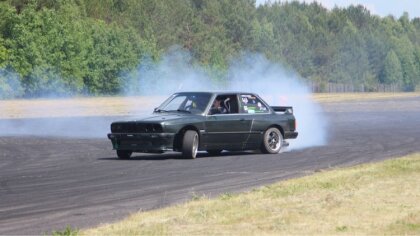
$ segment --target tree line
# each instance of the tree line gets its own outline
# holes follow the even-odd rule
[[[144,60],[158,61],[171,46],[178,45],[190,53],[194,63],[217,73],[218,79],[229,79],[226,73],[230,60],[245,51],[259,53],[294,70],[305,79],[321,85],[321,92],[326,84],[333,83],[364,87],[373,92],[377,85],[397,85],[404,91],[414,91],[420,82],[420,18],[411,19],[407,13],[398,18],[392,16],[382,17],[372,14],[362,6],[353,6],[328,10],[318,3],[301,3],[297,2],[281,3],[275,2],[257,6],[254,0],[41,0],[0,0],[0,97],[34,97],[46,94],[81,94],[102,95],[117,94],[123,90],[124,80],[123,73],[133,70]]]

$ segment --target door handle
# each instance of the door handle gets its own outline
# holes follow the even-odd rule
[[[241,119],[238,120],[241,121],[243,122],[244,120],[245,122],[245,118],[241,118]]]

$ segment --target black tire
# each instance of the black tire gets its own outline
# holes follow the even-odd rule
[[[220,155],[223,150],[219,150],[215,149],[217,150],[207,150],[207,152],[211,155]]]
[[[182,153],[185,158],[195,159],[197,154],[199,143],[199,137],[197,132],[193,130],[187,130],[185,133],[183,138]]]
[[[271,127],[264,132],[263,139],[261,146],[261,150],[263,153],[270,154],[274,154],[279,153],[282,147],[283,143],[283,136],[278,128],[272,127]]]
[[[132,154],[132,151],[121,150],[117,150],[117,155],[119,159],[121,159],[126,160],[130,158]]]

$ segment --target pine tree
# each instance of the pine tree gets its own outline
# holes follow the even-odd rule
[[[390,50],[387,55],[385,59],[384,64],[383,78],[382,82],[386,84],[392,84],[400,82],[403,80],[403,75],[400,60],[399,61],[397,54],[393,51],[395,50]]]

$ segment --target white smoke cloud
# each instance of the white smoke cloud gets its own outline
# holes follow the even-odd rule
[[[298,149],[326,144],[327,123],[320,106],[311,99],[311,93],[309,88],[297,74],[281,66],[266,59],[263,55],[250,53],[243,53],[231,62],[224,78],[216,79],[207,69],[196,64],[189,53],[175,46],[157,63],[150,60],[143,60],[140,66],[134,71],[124,76],[123,80],[127,82],[125,91],[127,98],[127,105],[131,106],[131,113],[138,119],[148,114],[172,93],[182,91],[207,91],[211,90],[234,91],[253,92],[258,94],[271,105],[293,106],[298,125],[297,130],[299,134],[297,139],[291,141],[291,149]],[[100,138],[106,137],[106,133],[109,132],[109,123],[118,118],[106,117],[83,117],[79,114],[75,117],[57,118],[45,118],[0,120],[0,135],[30,135]],[[132,95],[142,95],[154,98],[137,104],[128,102]],[[35,117],[30,114],[35,108],[25,110],[28,117]],[[74,114],[82,113],[78,111],[76,107],[72,107]],[[49,108],[43,108],[46,114]],[[0,113],[2,108],[0,102]]]
[[[230,85],[226,88],[229,90],[237,90],[254,92],[258,94],[271,105],[293,106],[295,115],[297,122],[299,135],[297,139],[290,141],[292,149],[297,149],[327,144],[327,122],[320,106],[311,97],[311,92],[309,88],[298,75],[276,63],[271,62],[262,55],[256,54],[243,54],[241,58],[232,63],[229,73],[231,81]]]
[[[164,95],[169,95],[178,91],[185,91],[189,90],[193,91],[215,89],[217,88],[217,84],[211,80],[209,75],[204,68],[194,63],[194,61],[190,54],[190,53],[175,46],[168,50],[168,51],[158,63],[154,62],[148,58],[142,61],[137,70],[126,76],[127,83],[125,87],[125,91],[126,95]]]
[[[48,117],[48,114],[52,114],[56,113],[57,107],[51,107],[39,105],[31,107],[23,105],[22,101],[18,99],[6,100],[0,101],[0,131],[0,136],[44,136],[67,137],[77,137],[90,138],[105,137],[109,129],[109,125],[111,121],[109,117],[77,117],[84,112],[78,106],[66,107],[65,99],[59,110],[65,110],[69,117]],[[25,92],[21,83],[21,79],[18,74],[6,69],[0,69],[0,99],[12,99],[17,97],[21,97]],[[37,70],[38,76],[49,77],[54,86],[50,85],[50,88],[38,96],[46,98],[62,99],[63,98],[69,99],[69,91],[66,91],[59,76],[49,73]],[[34,80],[38,83],[46,78],[35,77]],[[38,116],[42,113],[42,118]]]
[[[310,89],[297,74],[289,70],[278,64],[271,62],[262,55],[250,53],[244,53],[239,57],[231,61],[226,78],[222,81],[214,79],[208,74],[204,68],[193,64],[190,54],[176,47],[168,53],[158,64],[151,64],[147,63],[140,66],[137,71],[126,81],[129,81],[127,93],[131,95],[135,94],[158,95],[168,96],[174,92],[187,91],[207,91],[212,90],[254,92],[258,94],[271,105],[293,106],[298,126],[299,137],[295,140],[291,140],[291,149],[297,149],[322,145],[326,144],[327,138],[327,122],[321,108],[316,102],[312,100]]]
[[[23,89],[20,82],[19,76],[15,73],[9,70],[0,68],[0,99],[2,99],[14,97],[23,94]]]

